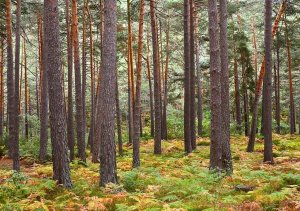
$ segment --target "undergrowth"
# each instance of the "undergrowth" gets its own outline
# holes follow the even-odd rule
[[[274,165],[262,164],[262,152],[263,146],[261,141],[257,142],[254,153],[245,153],[247,141],[245,137],[232,137],[232,150],[234,169],[233,175],[229,176],[208,170],[209,160],[209,140],[205,138],[197,139],[197,149],[188,156],[183,153],[183,140],[163,141],[163,155],[153,155],[153,140],[141,142],[141,168],[131,170],[131,154],[133,149],[129,146],[125,146],[125,155],[118,158],[118,176],[119,184],[115,185],[111,184],[104,188],[99,188],[99,164],[94,164],[89,161],[84,165],[77,161],[71,163],[72,175],[74,187],[67,190],[57,185],[52,179],[52,168],[51,163],[40,164],[34,163],[29,166],[22,166],[22,173],[18,173],[7,170],[7,167],[0,167],[0,210],[45,210],[49,209],[94,210],[168,210],[176,209],[189,210],[225,210],[242,208],[249,203],[254,203],[263,210],[283,209],[283,202],[292,201],[299,203],[300,197],[300,149],[299,138],[287,136],[274,135],[274,153],[277,154]],[[22,140],[21,147],[22,155],[35,158],[36,154],[29,149],[28,145],[35,146],[37,139],[28,141]],[[237,186],[252,187],[248,192],[237,190]]]

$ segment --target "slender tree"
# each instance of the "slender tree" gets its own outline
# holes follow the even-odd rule
[[[195,22],[194,24],[195,17],[194,19],[195,13],[195,9],[194,0],[190,0],[189,4],[190,4],[190,53],[190,119],[191,139],[191,145],[193,150],[196,149],[196,140],[195,121],[196,114],[195,105]]]
[[[263,115],[264,115],[263,119],[264,137],[264,162],[268,162],[273,163],[272,144],[272,0],[265,0],[265,42],[264,40],[265,46],[265,65],[266,73],[264,77],[263,92],[264,103],[263,106],[264,110]]]
[[[143,39],[144,11],[144,0],[140,0],[140,4],[139,11],[140,11],[139,18],[139,28],[138,49],[138,56],[136,84],[136,88],[134,106],[133,128],[134,133],[133,140],[133,162],[132,164],[133,168],[139,167],[140,165],[140,135],[140,127],[142,126],[140,121],[141,109],[141,95],[142,65],[142,57],[143,43]]]
[[[122,125],[121,127],[122,120],[122,116],[120,106],[119,94],[118,77],[118,72],[116,69],[116,113],[117,125],[118,143],[118,148],[119,156],[123,156],[123,149],[122,132]]]
[[[66,6],[66,10],[65,15],[66,22],[67,42],[67,55],[68,75],[68,90],[67,113],[67,133],[68,147],[70,151],[70,160],[73,161],[75,156],[74,150],[75,142],[74,133],[73,112],[73,50],[72,37],[72,33],[70,32],[70,28],[69,7],[69,1],[71,0],[66,0],[65,2]]]
[[[83,118],[82,116],[83,121],[82,125],[83,135],[82,135],[85,141],[86,131],[86,84],[87,72],[87,68],[86,48],[86,24],[87,8],[88,6],[86,0],[84,1],[83,12],[83,23],[82,28],[83,26],[82,33],[82,108]]]
[[[3,135],[3,129],[4,111],[4,77],[3,71],[4,67],[4,40],[2,37],[1,41],[0,46],[0,139],[2,139]]]
[[[275,104],[276,128],[276,133],[280,134],[281,122],[280,109],[281,111],[280,100],[280,95],[281,97],[280,90],[280,54],[280,47],[279,38],[279,34],[277,31],[276,35],[277,39],[276,46],[276,61],[275,68],[276,66],[276,71],[275,76],[276,74],[275,84],[276,84],[275,88],[277,95],[275,100],[276,100]]]
[[[199,36],[196,36],[195,41],[196,39],[196,49],[195,47],[196,53],[196,63],[197,81],[197,117],[198,123],[197,128],[198,136],[202,136],[203,130],[203,123],[202,125],[203,120],[203,116],[202,99],[202,91],[201,74],[200,55],[200,41]],[[198,15],[196,13],[195,15],[195,34],[197,35],[199,31],[198,27],[199,21]]]
[[[296,131],[296,120],[295,107],[293,89],[292,73],[291,56],[291,52],[290,47],[291,49],[291,44],[289,36],[289,32],[287,23],[286,19],[286,15],[284,19],[285,27],[286,43],[286,47],[288,63],[288,71],[289,89],[289,102],[290,106],[289,111],[290,129],[290,134],[294,134]]]
[[[15,132],[13,148],[14,147],[13,165],[13,169],[17,171],[21,170],[20,169],[19,158],[19,105],[20,101],[19,96],[19,87],[20,59],[20,39],[21,19],[21,0],[17,0],[16,15],[16,21],[15,40],[15,67],[14,65],[15,71],[15,77],[14,81],[15,85],[14,91],[15,101],[14,106],[15,120]]]
[[[210,156],[210,169],[222,169],[222,152],[222,144],[221,140],[222,132],[222,127],[223,125],[221,119],[222,119],[221,98],[221,86],[220,82],[221,76],[221,64],[220,53],[219,36],[218,19],[217,0],[210,0],[208,3],[209,28],[210,48],[210,72],[211,94],[211,133]]]
[[[190,51],[189,53],[190,45],[190,7],[189,0],[184,0],[184,144],[185,152],[187,153],[191,153],[192,149],[191,137],[190,112],[190,103],[191,105],[190,98]]]
[[[163,65],[164,61],[162,57],[163,82],[163,98],[162,102],[163,106],[162,111],[162,139],[167,140],[168,136],[167,119],[167,114],[168,94],[168,75],[169,69],[168,71],[169,65],[169,53],[170,55],[169,48],[169,32],[170,30],[169,15],[166,23],[165,38],[166,42],[165,49],[165,65],[164,67]],[[162,43],[161,41],[161,47],[163,51],[162,45]],[[161,32],[161,36],[162,38],[162,34]],[[163,67],[165,68],[164,70]]]
[[[40,83],[41,94],[40,117],[40,145],[39,158],[42,162],[46,160],[47,153],[48,135],[48,106],[49,102],[48,85],[48,74],[45,68],[46,61],[45,54],[46,49],[44,47],[44,40],[43,25],[42,18],[40,15],[39,22],[39,29],[40,33],[39,38],[40,45],[39,46],[39,52],[40,68],[40,74],[41,78]]]
[[[7,98],[10,103],[7,104],[8,120],[9,142],[9,155],[11,158],[15,158],[17,154],[15,154],[15,122],[15,108],[14,103],[15,105],[14,88],[14,78],[13,71],[14,73],[13,57],[13,53],[12,32],[12,26],[11,5],[11,0],[6,0],[6,23],[7,55]]]
[[[151,23],[152,39],[153,57],[154,89],[154,95],[155,117],[155,123],[154,144],[154,154],[161,154],[161,110],[162,112],[161,105],[161,93],[160,72],[159,62],[158,41],[157,21],[155,13],[156,3],[154,0],[150,0],[150,13]]]
[[[117,26],[117,0],[106,0],[104,3],[104,29],[103,38],[102,61],[100,84],[100,93],[98,102],[97,119],[98,129],[96,133],[96,139],[100,139],[101,146],[100,151],[100,186],[104,186],[109,183],[117,183],[116,153],[115,140],[115,125],[116,103],[115,99],[116,87],[116,63],[117,65],[116,56]]]
[[[128,142],[131,143],[132,143],[133,139],[133,112],[134,92],[133,67],[133,60],[132,41],[132,36],[131,17],[131,7],[130,0],[127,0],[127,11],[128,31],[128,54],[127,58],[128,70],[128,132],[129,134],[128,138],[129,138]]]
[[[154,134],[154,116],[153,99],[153,92],[151,76],[150,63],[150,54],[149,35],[147,37],[147,56],[146,60],[147,64],[147,76],[149,85],[149,89],[150,107],[150,118],[151,124],[150,122],[151,128],[151,135],[153,138]],[[149,30],[146,31],[149,32]]]
[[[77,0],[72,0],[72,41],[74,53],[74,57],[75,77],[75,86],[76,116],[75,114],[76,122],[76,132],[77,136],[78,154],[80,159],[85,162],[86,161],[85,146],[84,127],[83,122],[84,124],[83,117],[83,110],[82,89],[82,81],[80,67],[79,45],[78,25],[77,4]]]
[[[29,106],[29,94],[28,77],[27,63],[26,46],[26,41],[25,38],[23,42],[24,48],[23,47],[24,54],[23,52],[24,58],[24,83],[25,81],[24,88],[25,106],[25,136],[27,140],[29,137],[29,124],[28,120]]]
[[[237,59],[236,50],[234,50],[235,55],[234,58],[234,77],[235,95],[235,103],[236,117],[237,129],[239,133],[241,133],[242,125],[241,105],[240,100],[240,89],[239,84],[238,67],[238,63]]]
[[[230,102],[229,99],[230,95],[229,88],[229,79],[228,56],[228,51],[227,28],[227,0],[220,0],[220,49],[221,67],[221,71],[222,79],[220,80],[221,84],[221,101],[222,123],[222,157],[223,167],[228,173],[232,173],[232,164],[230,144],[230,110],[229,106]]]
[[[255,139],[256,135],[257,127],[258,107],[263,83],[264,77],[266,71],[265,66],[266,59],[264,56],[262,63],[256,85],[255,92],[255,98],[253,103],[252,112],[252,118],[251,131],[247,148],[247,152],[253,152],[254,150]],[[274,22],[272,29],[272,35],[271,39],[273,39],[275,35],[279,25],[280,20],[284,13],[286,8],[286,0],[283,0],[277,14],[277,16]]]

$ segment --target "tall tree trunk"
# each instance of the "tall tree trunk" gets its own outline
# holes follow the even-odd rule
[[[249,136],[250,131],[249,118],[249,99],[247,85],[248,87],[248,76],[246,68],[245,55],[245,50],[242,50],[241,55],[242,70],[243,80],[243,92],[244,90],[243,97],[243,101],[244,101],[243,105],[244,109],[244,119],[245,131],[245,136]]]
[[[229,78],[228,59],[228,55],[227,20],[227,0],[220,0],[220,49],[221,67],[221,71],[222,79],[220,80],[221,84],[221,101],[222,123],[222,160],[223,164],[222,165],[226,172],[230,174],[233,172],[232,165],[231,153],[230,142],[230,110],[229,106],[230,102],[229,100],[230,96],[229,89]]]
[[[5,39],[1,38],[0,53],[0,139],[4,138],[3,137],[3,129],[4,111],[4,77],[3,79],[4,75],[3,73],[4,65],[4,40]]]
[[[191,105],[190,96],[190,50],[190,9],[189,0],[184,0],[184,148],[186,153],[190,153],[192,152],[191,133],[190,116],[191,118],[190,111],[190,103]]]
[[[253,40],[254,56],[253,62],[254,62],[255,79],[255,83],[257,82],[257,78],[258,66],[258,53],[257,48],[256,33],[255,26],[254,17],[252,17],[252,28]]]
[[[16,20],[15,39],[16,37],[15,44],[15,67],[14,65],[15,71],[15,86],[14,91],[15,101],[14,105],[15,119],[15,133],[14,148],[13,165],[13,169],[16,171],[20,171],[19,154],[19,105],[20,101],[19,96],[19,83],[20,63],[20,44],[21,14],[21,0],[17,0],[16,15]]]
[[[139,28],[138,49],[138,60],[137,69],[136,88],[134,106],[133,128],[134,133],[133,140],[133,160],[132,164],[133,168],[139,167],[140,165],[140,130],[141,124],[140,120],[141,110],[141,84],[142,76],[141,78],[142,68],[142,61],[143,39],[144,11],[144,0],[140,0],[140,5],[139,12],[140,10],[139,19]]]
[[[103,48],[104,40],[103,36],[104,30],[104,20],[105,22],[104,15],[104,4],[102,0],[100,0],[100,25],[100,47],[101,53],[100,51],[101,57],[101,69],[98,64],[99,63],[98,60],[96,64],[98,72],[97,70],[94,75],[95,75],[96,79],[95,78],[96,84],[95,103],[95,114],[97,118],[99,112],[98,111],[99,107],[98,104],[101,99],[100,96],[100,84],[102,75],[102,68]],[[99,162],[100,156],[100,152],[101,140],[98,138],[94,137],[93,140],[94,141],[92,144],[93,146],[92,162],[97,163],[95,162]],[[97,134],[95,133],[97,132],[95,128],[95,130],[94,132],[96,137]],[[97,29],[97,41],[98,39],[98,34],[99,34]],[[95,120],[95,127],[96,127],[96,118]]]
[[[276,49],[276,64],[275,64],[277,68],[276,69],[276,87],[275,87],[277,94],[276,103],[275,101],[276,107],[276,133],[280,134],[280,124],[281,118],[280,114],[281,110],[280,105],[280,57],[279,59],[280,53],[279,55],[280,51],[279,35],[278,31],[276,34],[277,38]]]
[[[197,105],[197,115],[198,125],[197,129],[198,135],[199,136],[201,137],[203,133],[203,117],[202,98],[202,91],[201,74],[200,55],[200,39],[196,36],[196,62],[197,80],[197,100],[198,98]],[[199,30],[198,28],[199,20],[197,13],[195,16],[195,34],[197,35],[198,34]]]
[[[35,77],[35,84],[36,82],[35,87],[35,91],[36,101],[36,105],[37,113],[36,113],[39,120],[40,115],[40,111],[39,106],[40,102],[39,91],[39,78],[38,73],[38,69],[36,66]]]
[[[195,28],[194,17],[195,9],[194,0],[190,0],[190,122],[191,136],[191,140],[192,150],[196,149],[196,140],[195,121],[196,114],[195,105]]]
[[[15,110],[14,83],[14,78],[13,53],[12,32],[12,26],[11,5],[11,0],[6,0],[6,26],[7,58],[7,101],[11,103],[7,103],[8,122],[9,140],[9,152],[8,150],[9,157],[14,158],[15,156],[15,142],[15,115]]]
[[[154,83],[154,95],[155,117],[155,123],[154,144],[154,154],[161,154],[161,110],[162,112],[161,105],[161,93],[160,72],[159,61],[158,42],[157,23],[155,12],[156,4],[154,0],[150,0],[150,9],[151,25],[152,37],[153,57],[153,61]]]
[[[290,48],[291,46],[290,41],[288,28],[286,18],[286,16],[284,20],[285,25],[286,39],[286,47],[288,63],[288,71],[289,89],[289,100],[290,106],[289,110],[290,130],[290,134],[294,134],[296,131],[296,122],[295,107],[293,91],[292,71],[291,58],[291,52]]]
[[[76,116],[75,114],[76,122],[76,130],[77,138],[78,154],[79,158],[83,161],[86,162],[85,146],[85,142],[83,120],[83,110],[82,89],[82,83],[80,67],[79,46],[78,24],[77,5],[77,0],[72,0],[72,41],[74,53],[74,57],[75,77],[75,86]]]
[[[49,102],[51,129],[52,154],[53,166],[53,179],[65,187],[71,187],[72,185],[70,174],[70,170],[69,163],[67,142],[66,135],[66,121],[64,113],[64,104],[62,84],[62,78],[60,50],[59,29],[59,25],[58,2],[57,0],[50,1],[44,0],[44,33],[45,37],[44,44],[45,42],[44,50],[45,54],[44,55],[44,72],[48,72],[49,78],[48,77],[49,87]]]
[[[240,98],[239,78],[238,73],[238,64],[236,56],[235,55],[234,62],[234,75],[235,93],[235,101],[236,117],[237,129],[239,133],[241,133],[242,125],[241,107]]]
[[[264,162],[268,162],[273,163],[272,144],[272,0],[265,0],[265,56],[265,65],[266,73],[264,77],[263,91],[264,105],[263,103],[264,110],[263,115],[264,141]]]
[[[28,115],[29,97],[28,88],[29,90],[28,84],[27,67],[27,63],[26,46],[26,41],[24,38],[24,49],[23,47],[24,53],[24,82],[25,80],[24,88],[25,106],[25,136],[27,140],[29,137],[29,128]]]
[[[40,116],[40,143],[39,158],[41,161],[45,161],[47,157],[48,134],[48,106],[49,102],[48,85],[48,74],[45,68],[46,62],[47,62],[46,57],[46,51],[47,51],[44,47],[44,39],[43,26],[42,17],[39,18],[40,40],[40,50],[40,54],[39,58],[40,62],[40,73],[41,81],[40,79],[41,89],[41,95]]]
[[[104,186],[109,183],[117,183],[116,153],[115,140],[115,125],[116,103],[115,99],[116,89],[116,68],[117,63],[116,59],[117,55],[116,51],[117,31],[117,9],[116,0],[106,0],[104,3],[104,32],[103,36],[102,59],[102,63],[100,83],[100,93],[98,102],[97,117],[97,124],[100,126],[96,133],[96,139],[100,139],[100,186]]]
[[[247,148],[247,152],[253,152],[254,150],[255,138],[256,136],[257,126],[258,108],[261,91],[265,73],[265,65],[266,59],[264,56],[263,61],[260,70],[259,76],[256,85],[255,93],[255,97],[252,108],[253,112],[252,119],[251,128],[249,140]],[[280,20],[286,8],[286,0],[283,0],[280,7],[275,20],[273,24],[272,31],[272,36],[271,38],[273,39],[275,35],[279,25]]]
[[[118,77],[118,72],[116,69],[116,111],[117,125],[118,143],[118,148],[119,156],[123,156],[123,149],[122,132],[122,117],[120,107],[119,94]]]
[[[222,127],[223,123],[219,120],[222,119],[221,98],[221,88],[220,84],[221,74],[221,68],[220,51],[219,38],[218,19],[217,0],[210,0],[208,3],[209,27],[210,47],[210,72],[211,94],[211,133],[210,156],[210,169],[222,169],[222,144],[221,139]]]
[[[128,55],[127,59],[128,65],[128,126],[129,132],[128,130],[129,135],[128,138],[129,138],[128,142],[132,144],[133,136],[133,97],[134,90],[131,90],[134,88],[133,73],[133,62],[132,43],[132,38],[131,19],[131,14],[130,10],[131,6],[130,4],[130,0],[127,0],[127,4],[128,32]]]
[[[154,116],[153,99],[153,93],[151,77],[150,62],[150,54],[149,35],[147,37],[147,56],[146,60],[147,64],[147,76],[149,85],[150,105],[150,110],[151,132],[150,132],[152,137],[154,137]],[[149,30],[146,31],[149,32]]]
[[[82,45],[82,111],[83,115],[82,120],[83,118],[83,124],[82,122],[83,128],[82,127],[83,133],[83,135],[82,135],[85,141],[86,133],[86,71],[87,73],[86,66],[86,44],[86,20],[87,6],[88,6],[86,1],[84,1],[83,12],[83,22]]]
[[[93,37],[92,22],[92,18],[88,5],[87,8],[89,19],[89,41],[90,55],[89,60],[90,58],[90,66],[91,84],[91,119],[89,136],[88,141],[89,146],[90,144],[91,151],[92,153],[93,147],[94,138],[95,126],[95,75],[94,64],[93,59],[94,61],[93,54]]]
[[[166,32],[166,53],[165,64],[165,68],[163,78],[164,76],[164,81],[163,86],[164,84],[163,90],[164,88],[163,103],[162,122],[162,139],[167,140],[168,136],[167,119],[167,114],[168,96],[168,83],[169,65],[169,53],[170,55],[169,48],[169,34],[170,28],[169,17],[167,21]]]
[[[68,111],[67,117],[68,115],[67,122],[67,133],[68,147],[70,151],[70,161],[73,161],[75,157],[74,147],[75,147],[74,127],[73,116],[73,48],[72,37],[72,33],[70,30],[69,6],[69,4],[70,0],[66,0],[65,2],[66,6],[66,10],[65,15],[66,13],[65,20],[66,18],[67,42],[67,55],[68,75],[68,95],[67,108],[68,106],[67,113]]]

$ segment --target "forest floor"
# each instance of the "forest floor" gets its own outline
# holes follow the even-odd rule
[[[243,137],[232,137],[232,153],[234,164],[234,174],[230,177],[213,173],[208,170],[209,160],[209,139],[197,139],[197,150],[187,156],[183,153],[183,142],[178,140],[163,141],[163,155],[153,155],[153,141],[142,141],[141,148],[141,167],[135,171],[131,169],[131,156],[132,150],[130,146],[124,146],[124,156],[118,159],[118,169],[119,185],[109,185],[105,188],[99,188],[99,164],[93,164],[89,162],[85,165],[77,161],[71,164],[73,184],[73,189],[64,189],[51,180],[52,170],[51,163],[43,164],[35,163],[33,158],[28,157],[22,160],[22,174],[12,174],[11,167],[11,161],[3,157],[0,162],[0,210],[10,210],[17,208],[24,210],[300,210],[300,138],[295,136],[282,136],[274,135],[274,165],[263,164],[263,140],[257,140],[254,153],[246,153],[247,138]]]

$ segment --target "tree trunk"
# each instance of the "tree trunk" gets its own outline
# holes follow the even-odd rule
[[[15,110],[14,83],[14,78],[13,53],[12,32],[12,26],[11,5],[11,0],[6,0],[6,26],[7,58],[7,101],[11,103],[7,103],[8,122],[9,140],[9,147],[8,151],[9,157],[14,158],[15,156],[15,128]]]
[[[38,69],[36,66],[35,77],[35,84],[36,82],[35,87],[35,91],[36,101],[36,105],[37,113],[36,113],[39,120],[40,113],[39,106],[40,102],[39,91],[39,78],[38,73]]]
[[[276,34],[277,38],[276,49],[276,64],[275,64],[277,68],[276,69],[276,85],[278,85],[274,88],[277,90],[277,96],[275,104],[276,104],[276,133],[280,134],[280,128],[281,128],[280,124],[281,118],[280,114],[281,110],[280,105],[280,60],[279,56],[280,50],[279,35],[278,31]]]
[[[221,84],[221,101],[222,123],[222,160],[223,164],[222,165],[226,172],[230,174],[233,172],[230,143],[230,110],[229,106],[230,102],[229,100],[230,96],[229,89],[229,78],[228,59],[228,55],[227,20],[227,0],[220,0],[220,49],[221,67],[221,71],[222,79],[220,80]]]
[[[286,16],[284,20],[285,25],[286,39],[286,47],[288,63],[288,71],[289,89],[289,100],[290,106],[289,111],[290,117],[289,115],[290,125],[290,134],[294,134],[296,131],[296,122],[295,107],[293,91],[292,71],[291,58],[290,41],[289,36],[288,25],[287,27]]]
[[[69,1],[71,0],[66,0],[65,2],[66,6],[66,10],[65,15],[66,13],[65,20],[66,18],[67,44],[67,55],[68,75],[68,95],[67,108],[68,106],[67,113],[67,133],[68,147],[70,151],[70,161],[73,161],[75,157],[74,147],[75,147],[74,127],[73,116],[73,48],[72,37],[72,33],[70,30],[69,6]]]
[[[132,43],[132,38],[131,19],[131,14],[130,10],[131,6],[130,4],[130,0],[127,0],[127,4],[128,32],[128,55],[127,59],[128,65],[128,127],[129,131],[128,132],[129,138],[128,142],[131,143],[132,143],[133,139],[133,97],[134,89],[133,72],[133,62]]]
[[[59,30],[59,26],[58,1],[56,0],[50,1],[44,0],[44,33],[45,37],[44,44],[45,42],[44,55],[44,72],[47,72],[49,76],[48,80],[49,84],[49,107],[50,111],[51,133],[52,150],[53,170],[53,179],[65,187],[71,187],[72,185],[70,173],[67,142],[66,135],[66,121],[64,113],[64,104],[62,84],[62,78],[60,50]]]
[[[133,127],[134,131],[133,140],[133,160],[132,164],[133,168],[139,167],[140,165],[140,130],[141,124],[140,120],[141,116],[141,83],[142,77],[141,79],[142,67],[142,60],[143,40],[143,36],[144,14],[144,0],[140,0],[140,5],[139,12],[140,10],[139,19],[139,28],[138,49],[138,57],[136,85],[135,99],[134,104],[134,108]]]
[[[116,68],[117,63],[116,59],[117,55],[116,49],[117,33],[117,9],[116,0],[106,0],[104,3],[104,32],[103,37],[102,58],[102,62],[100,84],[100,93],[98,102],[97,117],[97,124],[99,125],[95,139],[100,139],[100,186],[104,186],[109,183],[117,183],[116,153],[115,140],[115,125],[116,103],[115,99],[116,93]]]
[[[120,107],[119,94],[118,77],[118,72],[116,69],[116,112],[117,124],[118,142],[118,148],[119,156],[123,156],[123,149],[122,132],[122,117]]]
[[[258,66],[258,57],[257,46],[256,35],[255,26],[254,17],[252,17],[252,26],[253,40],[254,56],[254,62],[253,60],[254,64],[255,78],[255,83],[257,82],[257,78]]]
[[[85,146],[85,142],[83,120],[83,111],[82,90],[82,84],[80,67],[79,46],[78,24],[77,7],[77,0],[72,0],[72,41],[74,53],[74,57],[75,77],[75,90],[76,112],[76,116],[75,114],[76,122],[76,130],[77,138],[78,154],[79,158],[84,162],[86,162]]]
[[[150,49],[149,40],[149,34],[147,37],[147,56],[146,60],[147,64],[147,75],[149,86],[149,92],[150,106],[150,110],[151,132],[151,137],[154,137],[154,116],[153,99],[153,93],[151,77],[150,62],[150,57],[149,53]],[[149,32],[149,30],[146,31]]]
[[[164,127],[162,130],[162,135],[163,135],[162,139],[167,140],[168,138],[168,134],[167,119],[167,115],[168,97],[168,83],[169,65],[169,56],[170,52],[169,47],[169,37],[170,27],[169,18],[167,22],[166,37],[166,52],[164,78],[164,92],[163,107],[164,105],[163,112],[163,117]]]
[[[48,106],[49,102],[48,87],[48,74],[45,68],[46,63],[47,61],[45,57],[46,51],[44,47],[44,39],[43,28],[42,17],[39,18],[40,40],[40,54],[39,58],[40,62],[40,73],[41,81],[40,79],[41,89],[41,95],[40,116],[40,145],[39,158],[41,161],[45,161],[47,157],[48,132]]]
[[[235,93],[235,101],[236,117],[237,129],[239,133],[241,133],[242,125],[241,109],[240,96],[239,80],[238,71],[238,64],[236,56],[235,55],[234,62],[234,75]]]
[[[222,169],[222,144],[221,139],[222,127],[223,123],[219,120],[222,119],[221,100],[221,85],[220,87],[221,71],[220,49],[219,40],[218,19],[217,0],[210,0],[208,3],[209,27],[210,49],[210,66],[211,100],[211,133],[210,156],[210,169]]]
[[[197,80],[197,99],[198,97],[197,106],[197,111],[198,129],[197,127],[198,136],[200,136],[201,137],[203,133],[203,123],[202,125],[203,120],[203,116],[202,99],[202,91],[201,74],[200,55],[200,40],[197,35],[196,37],[196,62]],[[195,15],[195,33],[198,34],[199,30],[198,27],[199,21],[198,15]]]
[[[261,91],[262,86],[265,73],[265,65],[266,59],[264,56],[263,61],[260,70],[259,76],[256,85],[255,94],[255,98],[253,104],[252,111],[253,111],[251,128],[249,140],[247,148],[247,152],[253,152],[254,150],[255,139],[256,135],[257,127],[258,107]],[[283,0],[280,7],[272,28],[272,39],[273,39],[275,35],[279,25],[280,20],[286,8],[286,0]]]
[[[191,139],[191,145],[193,150],[196,149],[196,138],[195,123],[195,119],[196,115],[195,111],[195,28],[194,17],[195,9],[194,0],[190,0],[190,119]]]
[[[25,107],[25,136],[27,140],[29,137],[29,127],[28,116],[29,108],[28,110],[29,102],[29,88],[28,84],[27,67],[27,63],[26,46],[26,41],[24,38],[24,49],[23,47],[24,53],[24,78],[25,82],[24,87]]]
[[[190,9],[189,0],[184,0],[184,148],[186,153],[191,153],[192,151],[191,131],[190,118],[191,117],[190,113],[190,105],[191,103],[190,92],[190,52]]]
[[[90,147],[91,153],[93,149],[94,136],[95,128],[95,85],[95,72],[94,67],[93,48],[93,40],[92,21],[92,16],[89,10],[89,6],[87,4],[87,10],[89,18],[89,40],[90,58],[89,56],[90,62],[90,66],[91,84],[91,118],[89,134],[88,140],[88,144]]]
[[[4,111],[4,77],[3,79],[4,75],[3,73],[4,65],[4,40],[5,39],[1,38],[0,53],[0,139],[4,138],[3,137],[3,129]]]
[[[19,154],[19,105],[20,101],[19,96],[19,82],[20,62],[20,33],[21,25],[20,27],[21,21],[21,0],[17,0],[16,15],[16,21],[15,38],[16,36],[15,45],[15,77],[14,81],[15,85],[14,91],[15,101],[14,105],[15,119],[15,133],[14,142],[13,147],[14,145],[13,167],[13,170],[18,171],[20,171]]]
[[[161,88],[160,77],[159,58],[158,43],[157,22],[155,12],[156,4],[154,0],[150,0],[150,13],[151,23],[152,39],[153,57],[153,61],[154,83],[154,95],[155,117],[155,122],[154,143],[154,154],[161,154],[161,123],[162,125],[161,118]]]
[[[84,1],[83,14],[83,24],[82,45],[82,105],[83,121],[82,125],[83,135],[82,135],[84,140],[85,140],[86,134],[86,71],[87,73],[86,66],[86,44],[86,21],[87,5],[86,1]],[[85,145],[85,142],[84,143]]]
[[[263,121],[264,135],[264,162],[273,163],[272,146],[272,0],[265,0],[265,56],[265,65],[266,73],[264,77],[264,82],[263,87],[264,85],[263,94],[264,102],[263,106],[264,108],[263,117],[264,123]]]
[[[249,118],[249,100],[247,87],[248,83],[248,76],[246,68],[245,59],[245,50],[242,50],[241,55],[242,70],[243,80],[243,91],[244,91],[243,95],[243,99],[244,103],[243,102],[244,110],[244,119],[245,131],[245,136],[249,136],[250,131]]]

